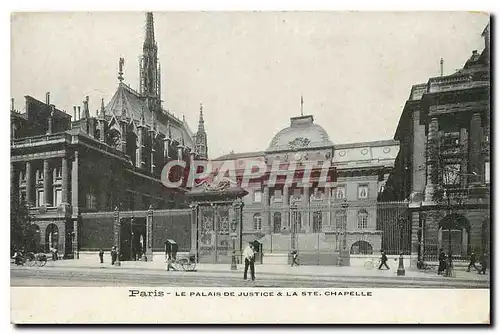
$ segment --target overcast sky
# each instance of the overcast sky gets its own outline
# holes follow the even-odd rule
[[[444,74],[450,74],[462,67],[474,49],[481,51],[485,45],[480,35],[490,18],[485,14],[460,12],[410,13],[327,12],[154,12],[155,35],[159,50],[164,106],[180,117],[184,114],[193,132],[197,130],[199,103],[203,103],[210,158],[214,158],[231,150],[238,152],[265,150],[276,132],[289,125],[289,118],[300,114],[300,95],[304,95],[304,114],[314,114],[315,121],[326,129],[334,144],[388,139],[392,138],[403,107],[413,84],[426,82],[428,78],[439,75],[439,58],[444,57]],[[138,89],[138,58],[142,52],[145,22],[145,13],[101,13],[21,13],[12,15],[11,74],[11,94],[16,100],[16,109],[24,109],[24,95],[30,95],[44,101],[46,92],[50,90],[52,103],[72,114],[72,106],[80,104],[89,94],[91,111],[94,115],[102,97],[108,102],[117,87],[118,57],[125,57],[125,82]]]

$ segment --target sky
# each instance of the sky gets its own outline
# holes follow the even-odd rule
[[[161,66],[163,106],[180,118],[184,115],[192,131],[196,131],[198,125],[199,105],[203,103],[210,159],[233,151],[237,152],[264,151],[278,131],[290,125],[290,117],[299,116],[301,94],[304,101],[304,114],[312,114],[316,122],[326,130],[333,144],[392,139],[404,105],[414,84],[427,82],[428,78],[440,75],[439,59],[444,58],[444,74],[450,74],[461,68],[474,50],[480,51],[485,47],[481,34],[489,19],[487,14],[460,12],[323,12],[154,12],[155,34]],[[17,110],[24,110],[24,96],[29,95],[44,101],[46,92],[51,92],[51,103],[72,114],[73,105],[82,105],[85,96],[89,96],[91,114],[99,108],[101,97],[108,103],[118,86],[118,59],[125,57],[124,81],[137,90],[139,70],[138,64],[145,32],[145,14],[140,12],[60,12],[56,13],[14,13],[11,18],[11,97],[15,98]]]

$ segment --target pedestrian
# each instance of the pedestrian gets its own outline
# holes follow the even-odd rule
[[[292,257],[292,261],[291,266],[293,267],[294,265],[299,266],[298,259],[298,252],[295,250],[294,249],[291,253]]]
[[[438,261],[439,259],[438,275],[440,275],[445,271],[446,267],[446,255],[443,249],[441,248],[439,252],[439,256]]]
[[[388,270],[390,269],[388,265],[387,266],[387,261],[388,259],[384,251],[382,251],[381,254],[381,262],[378,268],[380,271],[381,269],[384,264],[387,269]]]
[[[117,259],[117,251],[116,246],[113,246],[111,252],[111,264],[114,265]]]
[[[244,277],[243,277],[245,281],[247,279],[247,275],[248,269],[250,266],[251,278],[253,282],[255,279],[255,267],[254,269],[255,254],[252,242],[249,242],[249,243],[243,252],[243,257],[245,261]]]
[[[99,255],[100,262],[102,265],[103,261],[104,252],[102,248],[100,248]]]
[[[480,272],[480,271],[476,265],[475,262],[476,264],[476,256],[474,252],[471,252],[470,258],[470,262],[468,266],[467,272],[470,272],[470,268],[473,267],[479,272]]]
[[[481,270],[478,272],[481,274],[486,274],[487,264],[487,254],[483,252],[480,258]]]
[[[15,263],[17,266],[22,265],[22,255],[20,250],[16,250],[14,254]]]

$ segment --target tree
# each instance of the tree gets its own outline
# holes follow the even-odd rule
[[[24,198],[25,197],[11,196],[11,210],[10,214],[11,224],[11,251],[23,247],[26,249],[29,244],[29,241],[31,236],[30,221],[29,210],[26,202]]]

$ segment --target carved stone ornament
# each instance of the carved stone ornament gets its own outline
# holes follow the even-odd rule
[[[288,143],[288,146],[292,149],[308,147],[310,143],[310,141],[308,138],[298,137]]]
[[[198,187],[203,187],[205,191],[223,191],[229,188],[233,185],[237,185],[235,184],[237,183],[227,177],[221,176],[216,176],[213,180],[209,181],[211,180],[206,179],[195,186]]]

